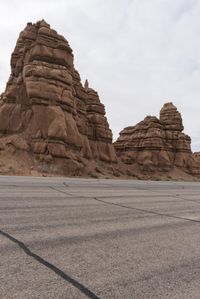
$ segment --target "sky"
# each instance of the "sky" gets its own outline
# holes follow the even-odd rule
[[[136,124],[147,115],[154,115],[159,117],[159,112],[164,103],[173,102],[181,113],[183,118],[184,132],[192,138],[192,151],[200,151],[200,17],[200,0],[194,0],[20,0],[2,0],[1,5],[0,32],[0,93],[4,91],[10,72],[10,56],[15,46],[18,35],[24,28],[27,22],[34,22],[44,19],[60,34],[66,38],[73,50],[75,58],[74,63],[76,68],[79,72],[83,83],[87,77],[90,87],[98,91],[101,101],[106,106],[106,115],[113,133],[114,141],[118,136],[119,132],[125,127]]]

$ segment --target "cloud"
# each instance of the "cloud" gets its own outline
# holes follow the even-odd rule
[[[182,114],[186,133],[192,137],[194,150],[200,150],[200,128],[199,124],[200,96],[200,36],[199,32],[200,24],[200,2],[196,0],[114,0],[70,0],[66,1],[62,0],[52,1],[38,0],[14,1],[8,0],[1,4],[0,35],[0,91],[4,89],[10,71],[9,66],[10,55],[13,50],[18,35],[29,20],[33,22],[43,18],[55,29],[66,37],[74,51],[75,57],[75,66],[79,71],[82,79],[88,78],[91,86],[97,90],[106,108],[108,120],[116,138],[119,132],[123,127],[135,124],[149,114],[158,116],[160,108],[167,101],[173,101]]]

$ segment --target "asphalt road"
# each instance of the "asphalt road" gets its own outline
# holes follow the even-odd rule
[[[154,299],[158,298],[183,299],[200,299],[200,183],[159,182],[108,180],[54,178],[0,177],[0,299],[34,299],[89,298],[122,299],[137,298]]]

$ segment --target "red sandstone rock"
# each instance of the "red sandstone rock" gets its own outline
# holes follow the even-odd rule
[[[10,136],[10,144],[14,142],[12,136],[19,136],[27,145],[30,155],[39,156],[37,155],[50,156],[65,159],[65,167],[70,169],[66,173],[76,172],[76,165],[79,172],[84,165],[83,159],[87,159],[99,161],[116,162],[116,156],[114,148],[112,144],[112,134],[105,116],[105,111],[104,106],[100,101],[97,93],[90,88],[87,81],[85,87],[82,86],[78,72],[74,68],[72,51],[67,41],[47,24],[43,19],[35,24],[28,23],[25,29],[21,32],[11,58],[11,74],[7,84],[5,92],[1,95],[0,110],[0,133],[4,136]]]
[[[154,172],[158,171],[163,172],[163,171],[167,172],[175,166],[180,168],[187,172],[191,172],[191,160],[192,156],[191,147],[191,138],[182,132],[183,128],[181,116],[176,107],[171,103],[166,103],[160,111],[160,119],[150,116],[146,117],[143,121],[132,127],[129,127],[120,132],[120,136],[114,144],[118,157],[126,164],[138,164],[142,172]]]
[[[124,128],[113,147],[112,140],[112,134],[105,116],[105,107],[100,101],[97,92],[90,88],[88,80],[82,85],[79,73],[75,70],[73,52],[65,38],[60,35],[43,20],[34,24],[28,23],[25,29],[21,32],[11,58],[11,74],[4,92],[0,98],[0,174],[26,174],[35,175],[43,173],[65,175],[75,175],[79,176],[88,175],[94,177],[112,175],[116,177],[127,175],[136,178],[151,178],[158,174],[168,173],[177,179],[177,172],[184,177],[185,173],[200,177],[200,153],[191,154],[190,137],[184,134],[181,115],[172,103],[166,103],[160,111],[160,118],[149,116],[135,126]]]

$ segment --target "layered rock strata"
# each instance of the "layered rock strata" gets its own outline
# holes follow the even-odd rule
[[[189,136],[183,133],[183,127],[181,115],[177,110],[178,109],[171,102],[164,104],[160,112],[160,118],[152,116],[148,116],[141,122],[134,126],[128,127],[121,131],[120,136],[117,140],[114,145],[118,156],[123,163],[131,165],[139,165],[140,170],[144,173],[150,172],[152,173],[157,171],[166,172],[170,170],[175,166],[189,173],[193,173],[195,161],[191,151],[191,140]]]
[[[97,92],[90,88],[88,80],[82,85],[79,74],[74,67],[74,58],[73,53],[66,39],[51,28],[43,19],[35,24],[28,23],[25,29],[21,32],[11,58],[11,74],[4,91],[0,98],[0,174],[29,174],[33,175],[44,174],[52,174],[102,177],[113,176],[117,177],[122,176],[126,177],[151,178],[158,173],[168,173],[175,168],[180,169],[185,173],[200,177],[200,153],[191,154],[191,138],[183,133],[182,118],[176,107],[171,103],[166,103],[160,111],[160,117],[147,116],[143,121],[134,126],[125,128],[116,142],[112,145],[112,134],[105,116],[105,107],[100,101]]]
[[[72,51],[66,39],[54,30],[43,20],[34,24],[28,23],[26,27],[20,34],[15,48],[11,58],[11,74],[6,87],[5,92],[1,95],[0,106],[0,135],[7,139],[7,143],[20,150],[24,150],[38,159],[42,161],[50,161],[57,158],[65,160],[66,173],[79,171],[84,165],[84,159],[107,162],[116,162],[116,157],[114,148],[112,144],[112,134],[105,116],[105,111],[104,106],[100,101],[97,92],[88,87],[88,82],[84,88],[81,82],[79,74],[74,67],[74,59]]]

